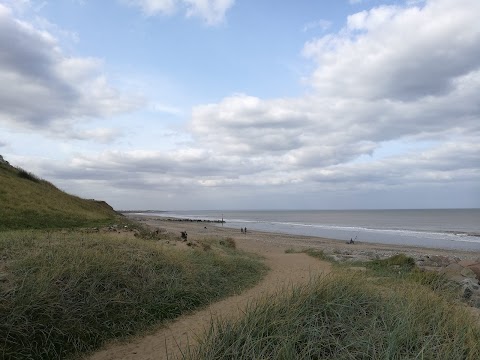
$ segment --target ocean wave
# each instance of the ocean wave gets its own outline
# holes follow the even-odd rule
[[[377,228],[357,226],[338,225],[320,224],[297,223],[291,222],[260,221],[245,220],[238,219],[234,222],[241,223],[253,223],[264,224],[293,227],[299,227],[323,229],[330,230],[345,231],[357,233],[365,233],[369,232],[378,233],[399,234],[409,236],[415,236],[421,238],[428,236],[435,238],[438,237],[447,237],[454,236],[453,241],[458,237],[462,238],[462,241],[470,241],[465,238],[468,237],[479,238],[471,241],[475,242],[480,241],[480,233],[456,231],[451,230],[443,231],[437,231],[414,229],[394,229]]]

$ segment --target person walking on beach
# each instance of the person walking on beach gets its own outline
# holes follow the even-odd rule
[[[244,232],[246,235],[247,231],[247,228],[245,227]]]

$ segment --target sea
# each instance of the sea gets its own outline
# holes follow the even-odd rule
[[[149,211],[142,214],[153,216],[190,219],[195,220],[225,221],[214,225],[234,228],[269,232],[329,238],[345,241],[352,239],[358,242],[364,242],[424,247],[442,249],[452,249],[472,251],[480,251],[480,209],[404,209],[402,210],[254,210],[249,211],[221,210],[189,211]]]

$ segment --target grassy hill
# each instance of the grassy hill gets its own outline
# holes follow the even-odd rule
[[[14,167],[0,157],[0,231],[12,229],[32,229],[65,228],[97,225],[111,221],[119,215],[108,204],[102,201],[88,200],[73,196],[60,190],[50,183],[22,169]]]

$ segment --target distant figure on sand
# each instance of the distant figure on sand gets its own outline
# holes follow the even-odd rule
[[[245,227],[244,232],[246,235],[247,231],[247,228]]]
[[[241,231],[243,234],[244,232],[244,230],[242,226]]]
[[[349,242],[346,243],[350,244],[354,244],[354,240],[351,238]]]

